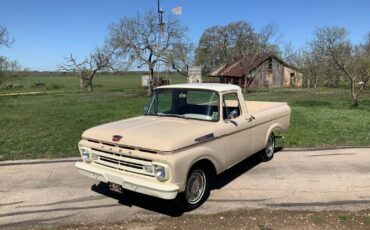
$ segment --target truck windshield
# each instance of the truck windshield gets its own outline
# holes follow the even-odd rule
[[[212,121],[219,121],[219,96],[217,92],[206,90],[184,89],[159,89],[154,91],[153,95],[150,101],[148,109],[145,115],[165,116],[174,117],[178,117],[186,119],[194,119]]]

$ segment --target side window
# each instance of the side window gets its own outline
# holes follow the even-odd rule
[[[234,118],[237,117],[238,117],[242,114],[241,113],[240,105],[237,93],[228,93],[223,95],[223,119],[228,119],[230,115],[231,111],[232,112],[235,114]]]
[[[157,113],[169,113],[171,112],[172,98],[172,92],[170,91],[164,91],[159,93],[158,92],[157,105]]]

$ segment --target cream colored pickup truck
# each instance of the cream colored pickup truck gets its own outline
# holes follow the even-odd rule
[[[273,157],[275,146],[275,131],[284,132],[289,128],[291,111],[289,106],[285,103],[249,101],[245,102],[240,87],[228,84],[180,84],[160,87],[156,88],[143,116],[136,117],[105,124],[89,129],[82,134],[82,139],[78,145],[83,160],[75,164],[80,173],[97,180],[114,186],[165,199],[176,199],[187,211],[198,207],[208,198],[212,181],[217,179],[217,175],[255,153],[259,154],[263,161],[268,161]]]

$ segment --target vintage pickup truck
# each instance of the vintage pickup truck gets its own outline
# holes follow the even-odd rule
[[[289,128],[291,109],[286,103],[245,101],[240,87],[234,85],[210,83],[206,84],[198,83],[196,84],[181,84],[164,86],[156,88],[145,111],[143,116],[136,117],[105,124],[89,129],[82,134],[82,139],[78,145],[83,160],[74,164],[81,174],[113,186],[165,199],[176,199],[177,203],[187,210],[193,209],[199,206],[208,198],[212,181],[217,179],[217,175],[257,152],[263,161],[268,161],[273,157],[275,146],[275,137],[274,132],[284,132]]]

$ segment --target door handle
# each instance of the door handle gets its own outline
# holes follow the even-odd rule
[[[252,122],[255,118],[252,114],[248,119],[247,117],[248,122]]]

